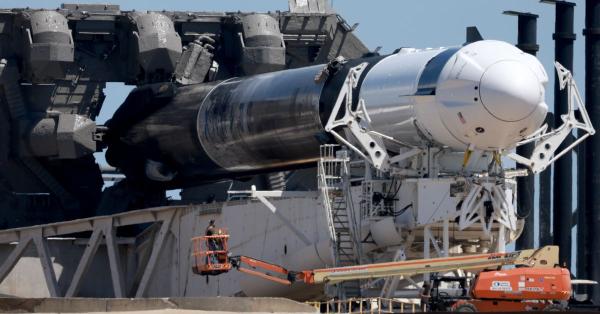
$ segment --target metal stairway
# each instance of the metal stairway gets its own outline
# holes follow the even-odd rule
[[[355,231],[359,230],[357,221],[355,216],[349,191],[349,178],[348,163],[349,159],[346,151],[339,150],[340,145],[321,145],[321,156],[319,164],[319,186],[323,199],[323,204],[327,214],[330,235],[334,245],[335,266],[348,266],[360,264],[360,239]],[[337,285],[337,296],[341,299],[345,299],[353,297],[359,297],[361,292],[360,283],[358,280],[345,282]]]

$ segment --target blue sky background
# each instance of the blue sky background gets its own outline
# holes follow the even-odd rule
[[[517,36],[517,17],[502,15],[503,10],[514,10],[534,13],[540,15],[538,22],[538,40],[540,47],[538,57],[544,65],[550,77],[550,81],[547,87],[547,103],[553,108],[552,91],[555,77],[553,65],[554,45],[552,38],[554,27],[554,6],[540,3],[536,0],[381,0],[332,0],[334,9],[350,24],[360,23],[356,31],[359,38],[371,49],[382,46],[381,52],[388,53],[399,47],[415,47],[419,48],[461,45],[465,40],[465,26],[477,26],[484,38],[502,40],[516,44]],[[196,0],[192,1],[176,0],[167,1],[114,0],[108,2],[121,5],[121,10],[168,10],[191,11],[246,11],[263,12],[289,9],[287,0]],[[577,35],[575,46],[573,72],[583,95],[584,93],[584,38],[581,32],[584,26],[584,18],[585,4],[583,0],[575,0],[575,31]],[[101,123],[108,119],[126,96],[131,88],[118,83],[109,83],[105,91],[107,98],[97,122]],[[6,8],[21,7],[44,8],[55,8],[65,1],[43,0],[1,0],[0,7]],[[107,3],[103,2],[81,0],[88,3]],[[98,154],[99,161],[104,157]],[[536,213],[537,211],[537,192],[536,194]]]

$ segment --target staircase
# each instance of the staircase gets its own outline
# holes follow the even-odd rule
[[[323,199],[323,204],[327,214],[328,223],[330,234],[333,244],[335,263],[336,267],[356,265],[360,263],[360,238],[356,232],[359,228],[352,204],[349,187],[348,159],[347,151],[341,150],[339,145],[322,145],[318,172],[319,180],[319,186]],[[336,294],[341,299],[345,299],[360,296],[360,282],[357,280],[337,284]]]

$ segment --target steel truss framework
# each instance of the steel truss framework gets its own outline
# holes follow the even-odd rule
[[[114,296],[118,298],[129,297],[144,297],[155,269],[157,262],[165,244],[165,240],[169,234],[178,235],[178,225],[171,223],[184,211],[193,210],[194,206],[171,206],[146,209],[108,216],[101,216],[64,222],[0,231],[0,244],[6,244],[17,243],[0,267],[0,282],[5,279],[23,255],[28,246],[33,242],[42,266],[46,284],[51,297],[77,297],[83,278],[95,257],[100,245],[106,245],[112,284]],[[119,251],[119,245],[121,241],[117,241],[116,230],[120,227],[144,224],[152,223],[158,230],[155,233],[150,256],[144,263],[141,279],[128,289],[125,284]],[[54,237],[62,237],[82,232],[92,232],[90,236],[67,290],[63,293],[58,286],[49,251],[48,241]]]

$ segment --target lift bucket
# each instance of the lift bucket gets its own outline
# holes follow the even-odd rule
[[[229,235],[222,229],[218,229],[217,234],[209,236],[192,237],[193,252],[192,253],[193,262],[192,267],[194,274],[207,275],[218,275],[229,271],[232,267],[228,254],[228,243]]]

